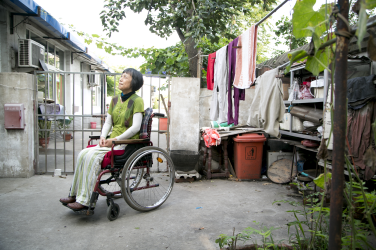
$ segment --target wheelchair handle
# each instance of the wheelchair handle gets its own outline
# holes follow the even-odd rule
[[[161,113],[154,113],[154,117],[165,117],[165,114]]]

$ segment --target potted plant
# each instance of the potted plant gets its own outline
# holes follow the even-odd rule
[[[65,130],[69,129],[71,123],[73,119],[73,117],[69,117],[65,119],[58,119],[57,122],[58,128],[61,130]],[[72,137],[72,135],[70,131],[62,131],[63,139],[68,142],[69,142]]]
[[[38,135],[39,137],[39,145],[45,147],[48,145],[49,141],[50,131],[39,131]],[[44,120],[38,120],[38,125],[39,129],[51,129],[51,121],[46,120],[42,119]]]

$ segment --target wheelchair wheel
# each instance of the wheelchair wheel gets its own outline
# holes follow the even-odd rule
[[[152,210],[157,208],[163,204],[166,201],[172,190],[174,182],[174,174],[175,172],[173,163],[167,152],[157,147],[149,146],[140,149],[131,155],[125,165],[122,174],[122,185],[121,187],[123,196],[128,205],[134,209],[143,212]]]
[[[98,188],[104,193],[107,193],[112,192],[112,193],[116,192],[121,191],[121,189],[119,183],[121,184],[120,178],[116,178],[118,179],[118,182],[116,179],[111,173],[106,173],[101,177],[101,181],[107,181],[107,183],[104,183],[100,184]],[[113,198],[116,199],[123,197],[121,193],[116,193],[118,194],[114,194]]]
[[[120,210],[120,208],[118,204],[114,203],[113,204],[113,205],[110,204],[107,209],[107,218],[111,221],[116,220],[118,217]]]

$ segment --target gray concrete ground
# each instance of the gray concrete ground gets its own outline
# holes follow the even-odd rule
[[[250,226],[255,227],[254,221],[262,223],[268,227],[281,227],[274,232],[274,240],[289,240],[286,223],[294,220],[293,214],[285,212],[292,208],[286,204],[272,204],[274,200],[295,199],[287,196],[291,191],[282,186],[268,181],[238,182],[218,179],[197,181],[190,183],[175,183],[173,190],[169,198],[159,209],[146,213],[138,212],[129,207],[123,199],[116,200],[120,207],[120,214],[118,219],[112,222],[107,219],[106,214],[107,206],[104,197],[100,197],[93,216],[87,216],[79,215],[59,203],[59,198],[67,196],[73,176],[69,174],[66,179],[47,175],[37,175],[27,179],[7,178],[0,179],[0,226],[0,249],[7,249],[183,249],[220,249],[215,241],[220,234],[231,235],[234,227],[237,233]]]

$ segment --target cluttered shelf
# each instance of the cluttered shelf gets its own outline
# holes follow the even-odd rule
[[[324,102],[324,98],[317,98],[313,99],[304,99],[288,101],[288,100],[283,101],[285,105],[286,104],[296,104],[313,103],[320,103]]]

